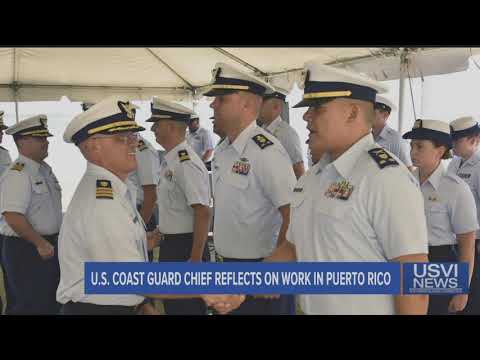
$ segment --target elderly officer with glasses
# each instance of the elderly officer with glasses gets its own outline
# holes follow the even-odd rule
[[[135,110],[128,99],[112,96],[100,102],[74,118],[67,127],[63,137],[66,142],[75,144],[88,162],[86,171],[75,192],[65,215],[59,238],[59,257],[61,273],[60,283],[57,292],[57,300],[63,304],[62,314],[127,315],[134,315],[145,302],[145,297],[137,294],[107,295],[85,294],[84,287],[84,265],[85,261],[124,262],[147,262],[147,247],[152,248],[160,238],[158,233],[146,233],[144,221],[136,208],[135,190],[127,175],[136,168],[137,132],[145,129],[135,122]],[[245,297],[215,295],[202,297],[209,305],[213,305],[220,313],[227,312],[239,306]],[[159,298],[181,298],[196,297],[193,295],[180,296],[173,295],[150,295]]]

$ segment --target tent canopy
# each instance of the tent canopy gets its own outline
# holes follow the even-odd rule
[[[136,100],[149,100],[154,94],[179,101],[187,101],[199,96],[199,89],[210,82],[212,70],[217,62],[225,62],[255,73],[275,85],[289,89],[299,80],[303,64],[313,58],[319,58],[323,63],[354,70],[380,80],[393,80],[401,77],[401,63],[409,65],[406,69],[411,77],[424,76],[462,71],[468,68],[468,60],[471,55],[480,52],[480,49],[460,48],[417,48],[413,49],[395,48],[205,48],[106,48],[0,48],[0,101],[55,101],[66,95],[71,101],[85,101],[96,102],[110,94],[124,94]]]

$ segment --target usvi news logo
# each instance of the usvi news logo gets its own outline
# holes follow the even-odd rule
[[[403,294],[455,294],[468,293],[468,263],[405,263],[403,266]]]

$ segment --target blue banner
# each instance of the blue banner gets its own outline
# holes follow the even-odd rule
[[[468,263],[407,263],[403,264],[403,294],[440,294],[451,295],[464,293],[468,293]]]
[[[176,262],[155,263],[87,262],[85,266],[85,293],[90,294],[399,294],[400,288],[400,263],[366,262],[304,262],[270,263],[261,262],[245,263],[198,263]]]

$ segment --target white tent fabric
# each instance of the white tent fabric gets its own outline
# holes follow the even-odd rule
[[[264,77],[273,84],[288,89],[300,79],[302,64],[313,58],[319,58],[326,64],[353,69],[380,80],[391,80],[400,78],[400,65],[402,57],[409,59],[410,77],[447,73],[466,70],[472,50],[468,48],[440,48],[412,49],[390,48],[204,48],[108,48],[0,48],[0,101],[56,101],[65,96],[72,101],[98,101],[109,94],[121,93],[139,100],[148,100],[155,94],[175,101],[190,101],[199,95],[198,89],[209,83],[214,65],[220,61],[235,65]],[[480,52],[474,48],[473,54]]]

